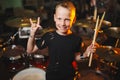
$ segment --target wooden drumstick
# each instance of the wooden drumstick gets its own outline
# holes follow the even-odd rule
[[[93,21],[95,21],[97,17],[97,7],[95,7],[94,12]]]
[[[98,24],[99,20],[99,16],[98,16],[95,28],[95,31],[92,43],[94,46],[94,44],[96,40],[96,38],[100,28],[104,18],[105,14],[105,12],[104,12],[100,21],[99,26]],[[90,53],[89,66],[88,64],[89,68],[91,65],[93,53]]]
[[[98,30],[99,30],[103,22],[104,16],[105,16],[105,12],[104,12],[101,19],[100,18],[100,22],[98,26]]]
[[[95,43],[98,32],[99,31],[98,28],[99,16],[98,16],[95,28],[95,31],[92,43],[94,46],[94,42]],[[93,53],[90,53],[89,64],[88,66],[90,67],[91,66]]]

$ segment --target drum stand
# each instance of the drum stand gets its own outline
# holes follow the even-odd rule
[[[8,41],[7,41],[4,43],[3,43],[2,47],[12,44],[10,43],[13,42],[15,38],[18,33],[18,30],[14,35],[9,38]]]
[[[116,41],[115,47],[118,47],[118,44],[120,40],[119,37]]]

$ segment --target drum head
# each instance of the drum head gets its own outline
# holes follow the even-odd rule
[[[46,80],[45,77],[45,71],[39,68],[27,68],[29,69],[25,69],[17,73],[13,78],[13,80]]]

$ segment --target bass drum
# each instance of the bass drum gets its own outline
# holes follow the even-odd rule
[[[12,80],[46,80],[45,77],[45,73],[46,73],[43,69],[31,67],[32,68],[28,68],[23,70],[19,72],[14,76]]]

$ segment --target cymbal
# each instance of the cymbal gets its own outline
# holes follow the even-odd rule
[[[38,38],[45,34],[45,33],[50,32],[55,30],[55,28],[49,27],[48,28],[44,28],[41,30],[37,30],[35,37]]]
[[[110,21],[104,20],[103,19],[102,25],[107,26],[112,26],[112,23]],[[98,20],[93,20],[95,22]]]
[[[89,20],[86,20],[85,19],[81,20],[76,21],[76,23],[71,27],[71,31],[79,36],[80,36],[93,37],[91,36],[95,33],[94,32],[95,23]]]
[[[29,27],[30,25],[29,18],[17,18],[10,20],[6,21],[5,25],[6,24],[8,26],[16,28],[25,27]],[[34,19],[33,22],[36,22]]]
[[[120,54],[116,54],[119,53],[118,51],[114,50],[115,49],[110,46],[103,46],[98,48],[97,47],[96,53],[100,58],[105,60],[106,61],[112,62],[116,61],[120,61]]]
[[[109,28],[104,30],[104,33],[108,35],[109,36],[116,38],[120,38],[120,27],[111,27]]]
[[[93,20],[91,20],[83,19],[79,20],[74,24],[85,28],[90,28],[94,29],[95,27],[95,22],[91,21]]]

